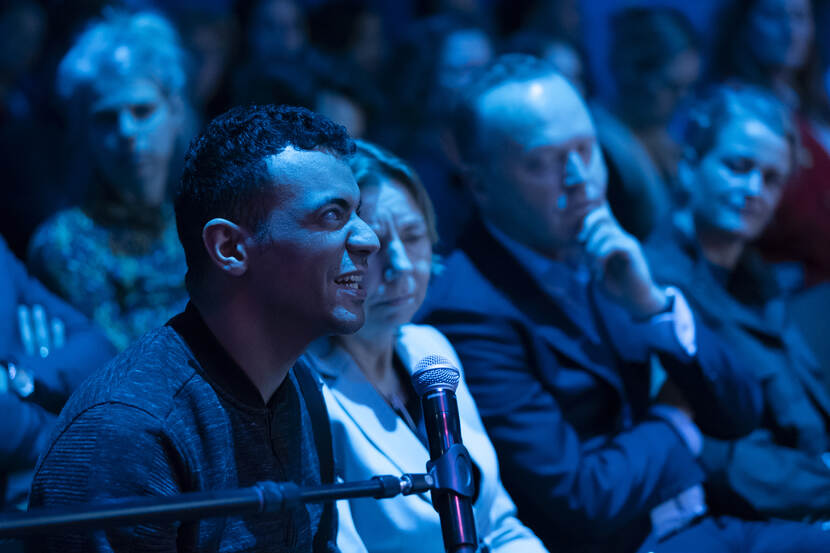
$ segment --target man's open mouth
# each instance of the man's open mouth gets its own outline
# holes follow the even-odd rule
[[[363,279],[363,275],[359,274],[348,274],[335,279],[335,283],[342,286],[353,289],[360,289]]]

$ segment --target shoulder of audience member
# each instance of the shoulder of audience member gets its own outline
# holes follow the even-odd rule
[[[72,208],[56,213],[39,225],[33,234],[28,247],[28,260],[36,262],[46,254],[50,255],[70,253],[73,245],[79,238],[88,237],[95,223],[79,208]]]
[[[171,327],[163,326],[147,333],[118,355],[102,368],[94,372],[73,394],[61,413],[58,427],[65,428],[77,417],[86,411],[100,405],[121,405],[141,410],[151,417],[164,421],[176,407],[177,394],[183,389],[195,374],[194,361],[191,353],[178,334]]]

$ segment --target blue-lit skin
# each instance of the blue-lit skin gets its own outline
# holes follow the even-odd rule
[[[719,132],[715,146],[697,162],[683,161],[680,168],[680,177],[692,196],[692,208],[699,236],[710,259],[722,265],[731,266],[737,259],[735,247],[739,247],[738,254],[745,243],[758,237],[771,219],[779,202],[787,179],[792,169],[790,146],[784,138],[757,119],[745,116],[738,116],[729,121]]]
[[[486,34],[476,29],[454,31],[446,37],[441,54],[438,71],[438,84],[442,89],[453,92],[463,87],[469,76],[470,72],[489,63],[493,55],[492,47]]]
[[[110,195],[116,197],[125,205],[158,206],[166,199],[166,189],[170,162],[182,122],[182,106],[179,100],[166,97],[156,85],[148,79],[125,77],[103,76],[93,84],[93,98],[88,110],[87,137],[96,170],[103,179]]]
[[[219,218],[208,221],[203,231],[203,240],[213,261],[226,274],[237,279],[234,285],[251,298],[258,313],[251,319],[273,323],[275,333],[288,320],[294,329],[309,341],[321,335],[355,332],[363,324],[366,293],[363,284],[369,255],[378,249],[377,237],[356,213],[360,197],[358,188],[348,167],[343,161],[323,152],[298,150],[290,147],[266,161],[275,191],[260,199],[268,208],[260,231],[255,233],[233,222]]]
[[[397,327],[410,322],[415,313],[424,301],[430,277],[432,264],[432,246],[425,218],[411,194],[396,180],[385,179],[375,185],[363,186],[361,202],[361,216],[379,237],[380,250],[370,258],[366,281],[366,323],[355,336],[368,340],[375,340],[382,336],[388,344],[392,344]]]
[[[294,0],[261,0],[256,2],[253,10],[249,33],[247,38],[249,46],[254,58],[262,62],[293,57],[306,46],[307,40],[303,18],[300,8]]]
[[[815,28],[810,0],[758,0],[749,17],[750,37],[749,46],[754,56],[765,66],[773,70],[799,70],[806,62],[814,40]]]
[[[646,316],[664,308],[668,300],[652,279],[639,243],[619,226],[607,206],[605,195],[607,174],[596,139],[594,127],[586,106],[573,87],[561,75],[552,75],[522,82],[508,82],[485,93],[478,101],[480,151],[472,172],[472,189],[482,213],[488,221],[513,239],[553,259],[581,258],[597,273],[607,292],[637,316]]]

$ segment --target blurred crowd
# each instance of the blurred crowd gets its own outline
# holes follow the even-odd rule
[[[476,228],[515,255],[513,240],[540,252],[546,239],[522,220],[537,222],[533,194],[492,199],[494,187],[476,184],[483,171],[494,184],[498,170],[477,159],[478,140],[464,140],[463,100],[476,73],[504,54],[523,54],[545,62],[563,76],[587,107],[599,146],[559,162],[587,182],[607,182],[608,213],[602,215],[642,247],[653,279],[680,288],[694,313],[755,368],[763,399],[761,428],[739,440],[704,423],[702,463],[710,477],[709,508],[748,518],[774,517],[813,521],[830,519],[830,239],[830,66],[826,2],[806,0],[734,0],[716,3],[706,29],[694,25],[685,11],[655,3],[628,2],[611,10],[606,20],[607,52],[595,52],[590,0],[200,0],[7,0],[0,9],[0,244],[0,314],[1,401],[4,423],[0,424],[0,503],[6,510],[25,505],[28,479],[62,404],[82,379],[139,337],[185,308],[187,263],[177,232],[173,196],[189,142],[207,122],[237,104],[285,104],[306,107],[344,126],[352,137],[363,139],[399,156],[426,191],[437,269],[458,270],[451,253],[471,248],[469,228]],[[503,465],[522,475],[515,444],[501,435],[503,422],[488,382],[475,381],[475,371],[469,383]],[[421,315],[447,334],[469,372],[474,365],[476,342],[465,359],[465,331],[432,301]],[[528,188],[557,160],[541,157],[504,170]],[[501,476],[523,515],[538,507],[520,476]],[[532,517],[523,519],[547,545],[562,539]],[[611,86],[599,87],[591,60],[605,59]],[[581,299],[585,285],[567,277],[568,296]],[[532,130],[518,126],[508,131],[531,141]],[[613,401],[603,388],[590,402]],[[602,331],[577,327],[589,340]]]

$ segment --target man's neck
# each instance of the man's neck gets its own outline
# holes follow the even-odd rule
[[[227,297],[220,306],[212,307],[201,303],[197,305],[205,323],[228,354],[248,376],[257,389],[266,404],[285,379],[290,369],[311,341],[311,337],[299,332],[296,324],[288,320],[282,325],[275,325],[273,321],[261,315],[261,306],[253,305],[244,298],[236,297],[229,301]]]
[[[570,245],[563,245],[562,247],[554,249],[548,248],[538,248],[530,244],[515,236],[496,222],[490,219],[485,219],[484,224],[493,236],[504,246],[510,251],[515,254],[517,249],[523,249],[530,250],[534,254],[556,262],[564,263],[570,266],[575,267],[579,265],[583,259],[581,245],[575,242]]]
[[[731,272],[736,266],[745,246],[745,241],[741,238],[733,236],[723,232],[708,228],[702,225],[698,225],[697,231],[697,235],[704,257],[712,264],[725,269]]]

